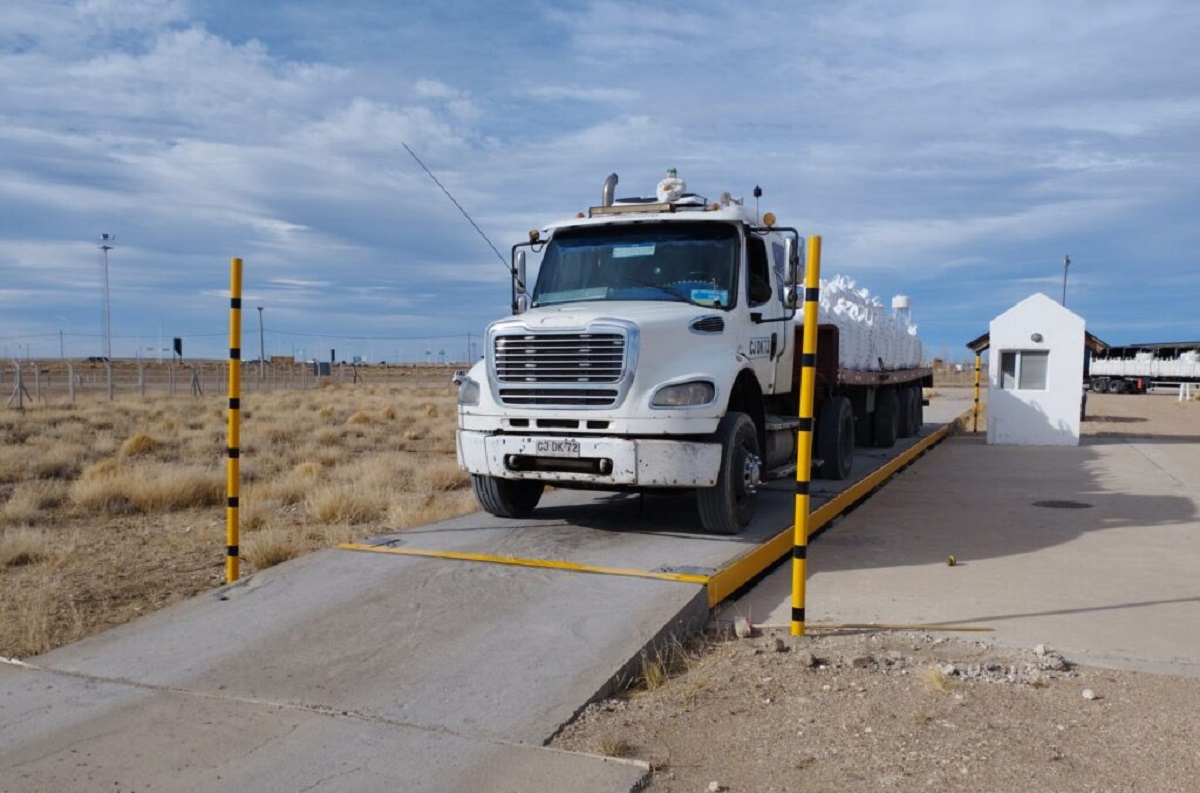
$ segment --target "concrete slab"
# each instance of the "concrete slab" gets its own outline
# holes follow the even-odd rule
[[[440,732],[386,720],[283,703],[156,688],[0,664],[0,770],[0,788],[8,793],[78,790],[140,791],[145,790],[202,790],[216,793],[317,791],[444,792],[563,790],[567,791],[634,790],[648,771],[643,764]]]
[[[810,622],[963,623],[993,626],[997,643],[1022,648],[1045,642],[1084,663],[1200,676],[1200,589],[1194,572],[1200,567],[1200,444],[1180,441],[1086,437],[1078,448],[988,447],[982,438],[960,436],[949,440],[812,543],[808,560],[807,612]],[[790,571],[784,564],[735,605],[759,623],[788,623],[790,604]],[[1057,500],[1089,505],[1072,509],[1036,505]],[[946,566],[947,556],[955,555],[957,566]]]

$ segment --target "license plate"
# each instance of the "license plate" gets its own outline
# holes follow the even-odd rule
[[[561,457],[580,457],[580,445],[578,441],[573,439],[545,439],[536,441],[536,454],[540,456]]]

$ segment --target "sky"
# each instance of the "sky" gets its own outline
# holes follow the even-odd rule
[[[762,186],[761,209],[823,242],[822,274],[850,276],[889,305],[893,294],[910,295],[927,356],[967,360],[966,343],[986,331],[990,320],[1034,292],[1062,298],[1094,334],[1112,344],[1200,339],[1200,5],[1191,0],[1085,1],[819,0],[663,3],[617,0],[374,2],[351,0],[6,0],[0,20],[0,346],[6,358],[100,355],[103,351],[104,233],[114,238],[107,259],[113,356],[157,358],[177,335],[187,356],[222,357],[228,345],[229,259],[244,259],[243,359],[265,354],[397,362],[464,360],[489,323],[509,311],[508,251],[529,231],[599,203],[604,176],[619,173],[618,195],[647,195],[669,167],[703,196],[745,196]],[[484,240],[405,149],[412,149],[492,242]]]

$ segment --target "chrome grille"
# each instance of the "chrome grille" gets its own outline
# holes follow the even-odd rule
[[[624,367],[625,339],[621,334],[602,334],[572,333],[557,334],[500,335],[495,340],[495,368],[498,380],[503,383],[554,384],[617,383],[621,378]]]
[[[624,391],[628,349],[626,335],[618,332],[572,332],[568,333],[508,333],[496,335],[493,344],[493,364],[498,387],[497,395],[503,404],[514,406],[575,408],[602,408],[620,404]]]

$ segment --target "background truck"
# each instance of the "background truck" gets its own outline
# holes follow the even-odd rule
[[[796,320],[801,277],[799,233],[723,194],[716,202],[689,192],[671,171],[653,197],[614,200],[615,173],[605,181],[601,205],[530,234],[530,241],[512,247],[512,315],[488,326],[484,358],[459,378],[457,456],[483,509],[500,517],[521,517],[535,510],[545,486],[640,492],[695,489],[701,526],[713,534],[735,534],[752,520],[761,482],[795,475],[801,336]],[[839,366],[839,327],[829,324],[819,327],[814,448],[816,475],[839,480],[849,475],[856,443],[885,447],[919,431],[922,419],[922,385],[932,384],[928,368],[853,370]],[[526,285],[527,253],[541,258],[532,291]]]
[[[1171,342],[1167,343],[1143,344],[1107,348],[1104,357],[1092,357],[1088,366],[1087,382],[1092,391],[1098,393],[1144,393],[1151,387],[1174,387],[1184,383],[1200,383],[1200,342]]]

